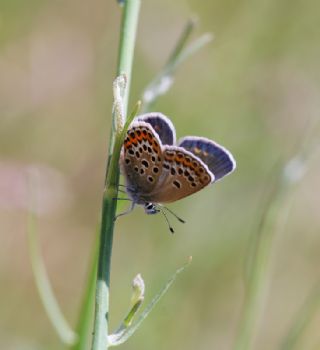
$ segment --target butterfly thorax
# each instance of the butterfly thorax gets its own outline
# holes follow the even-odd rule
[[[127,185],[128,183],[131,185],[127,186],[127,188],[126,190],[129,196],[135,204],[144,205],[151,203],[141,194],[142,192],[142,188],[141,190],[138,186],[134,186],[128,181],[127,180]]]

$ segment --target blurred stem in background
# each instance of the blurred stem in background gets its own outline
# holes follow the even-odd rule
[[[239,331],[234,348],[236,350],[247,350],[251,349],[263,311],[264,306],[265,296],[268,290],[268,281],[273,244],[275,239],[283,230],[290,210],[294,189],[302,180],[308,168],[308,163],[314,154],[318,151],[319,145],[312,144],[313,137],[307,131],[298,146],[294,156],[286,163],[275,169],[276,178],[271,188],[268,188],[269,195],[261,216],[253,245],[252,254],[249,254],[249,274],[246,280],[246,292],[244,305],[240,321]],[[292,340],[296,341],[301,334],[299,325],[304,324],[299,317],[304,317],[305,313],[301,312],[298,317],[295,324],[286,339],[283,349],[287,350],[294,349],[287,344],[293,344]],[[309,126],[309,131],[314,130],[313,125]],[[317,303],[313,299],[313,304]]]
[[[147,85],[142,94],[142,113],[149,112],[158,97],[165,94],[170,88],[174,80],[174,75],[179,66],[187,59],[211,41],[213,37],[211,33],[205,33],[187,46],[187,42],[189,39],[191,34],[197,23],[196,18],[190,18],[181,34],[179,39],[176,45],[164,66],[151,82]]]
[[[315,315],[319,311],[320,305],[320,282],[315,287],[302,306],[298,313],[296,318],[293,320],[292,325],[279,350],[291,350],[298,349],[298,343],[307,327]],[[319,344],[313,349],[320,349]]]
[[[288,189],[286,185],[277,179],[276,184],[274,184],[261,217],[256,237],[254,243],[253,251],[251,256],[249,276],[246,282],[245,300],[242,315],[240,321],[240,328],[235,347],[236,350],[246,350],[251,349],[254,337],[255,337],[258,323],[263,310],[265,295],[267,289],[269,261],[272,248],[272,244],[277,230],[276,226],[280,215],[286,216],[286,213],[282,212],[284,202]]]
[[[27,229],[29,248],[32,269],[35,279],[36,287],[47,315],[62,342],[67,345],[74,345],[77,341],[77,334],[72,329],[68,323],[61,310],[52,288],[45,266],[44,261],[40,252],[40,243],[37,235],[36,222],[36,211],[37,204],[35,200],[36,195],[35,191],[36,187],[34,183],[37,179],[36,173],[30,172],[28,175],[29,205]]]

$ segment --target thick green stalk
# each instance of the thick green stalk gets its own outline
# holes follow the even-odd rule
[[[110,145],[106,178],[106,184],[103,197],[101,227],[100,232],[100,244],[98,262],[95,308],[95,313],[93,335],[92,350],[108,350],[109,312],[110,273],[114,224],[114,220],[116,209],[116,203],[117,191],[119,176],[119,168],[118,164],[122,141],[121,136],[121,130],[113,130],[111,138],[115,143]],[[126,117],[127,111],[134,49],[140,4],[140,0],[126,0],[124,4],[122,18],[117,74],[125,74],[127,82],[123,100],[123,112]],[[113,119],[116,118],[116,113],[113,113]],[[119,125],[114,121],[113,125]]]
[[[140,0],[125,0],[125,4],[124,6],[121,27],[120,41],[118,59],[117,72],[117,76],[124,74],[127,80],[126,87],[123,99],[124,110],[127,111],[130,88],[133,57],[135,44],[136,32],[138,21],[140,6]]]

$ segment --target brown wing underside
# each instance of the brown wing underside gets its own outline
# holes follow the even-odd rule
[[[127,136],[124,142],[122,158],[122,168],[127,181],[127,185],[140,193],[141,191],[141,195],[150,193],[156,185],[162,169],[162,156],[160,140],[155,135],[152,129],[145,123],[139,122],[134,124],[128,129]]]
[[[164,146],[163,157],[162,174],[153,190],[147,200],[152,202],[161,203],[166,203],[173,202],[197,192],[209,184],[214,180],[214,177],[203,162],[189,152],[184,150],[183,148],[171,146]]]

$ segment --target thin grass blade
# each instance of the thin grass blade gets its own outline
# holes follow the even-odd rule
[[[185,265],[178,269],[176,271],[163,287],[156,295],[144,310],[140,316],[137,321],[127,328],[123,322],[116,332],[108,337],[110,346],[117,346],[127,341],[138,329],[156,305],[169,289],[180,273],[182,272],[190,265],[192,258],[190,257],[188,261]]]

